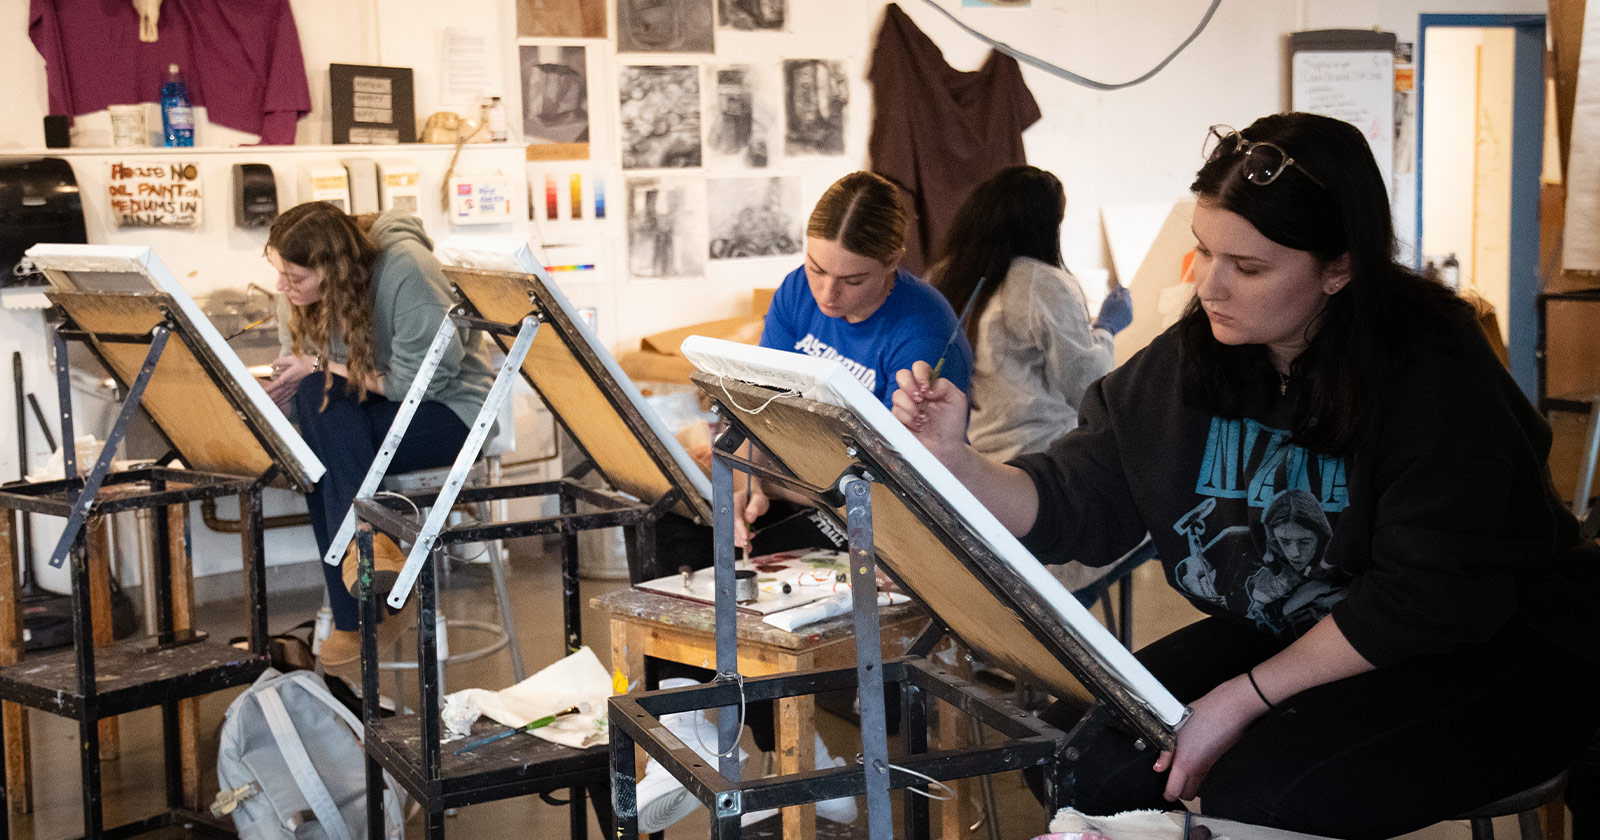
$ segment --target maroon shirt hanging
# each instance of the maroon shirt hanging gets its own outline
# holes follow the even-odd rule
[[[114,105],[158,101],[169,63],[178,63],[186,77],[191,104],[206,107],[211,122],[260,136],[263,145],[293,145],[297,120],[311,110],[310,96],[298,35],[288,0],[167,0],[160,9],[158,42],[140,42],[138,14],[127,0],[31,0],[29,34],[46,63],[50,113],[77,116]]]
[[[938,251],[959,207],[973,189],[1001,169],[1026,163],[1021,132],[1042,117],[1039,107],[1024,82],[1016,59],[993,50],[981,68],[968,72],[949,67],[940,50],[895,3],[888,4],[867,75],[874,88],[874,116],[869,147],[871,169],[899,185],[916,218],[909,234],[904,268],[921,275],[933,254]]]

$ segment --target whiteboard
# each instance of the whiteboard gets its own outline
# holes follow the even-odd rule
[[[1294,53],[1291,65],[1292,85],[1291,110],[1313,113],[1336,118],[1356,126],[1367,139],[1389,192],[1393,194],[1393,160],[1395,129],[1394,110],[1394,57],[1392,49],[1382,50],[1302,50]]]

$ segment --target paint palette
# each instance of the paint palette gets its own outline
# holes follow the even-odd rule
[[[848,588],[846,554],[842,551],[801,549],[775,553],[739,562],[736,568],[754,570],[757,576],[758,596],[756,601],[739,605],[739,609],[747,614],[766,615],[812,603]],[[708,604],[715,604],[715,571],[710,567],[639,583],[635,588]]]

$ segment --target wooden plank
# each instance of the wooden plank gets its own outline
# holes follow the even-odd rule
[[[114,642],[110,578],[111,551],[107,517],[93,515],[84,525],[87,545],[91,611],[92,639],[94,647],[102,648]],[[119,724],[117,717],[106,717],[98,721],[99,737],[99,756],[102,761],[117,760],[120,752]]]
[[[795,697],[781,698],[777,701],[775,739],[778,775],[787,775],[815,769],[815,731],[814,727],[815,701],[813,694]],[[816,836],[816,807],[814,803],[782,809],[783,838],[811,838]],[[791,658],[792,670],[803,670],[816,666],[809,654]]]
[[[240,476],[260,475],[273,465],[272,456],[257,440],[243,416],[237,411],[185,343],[176,336],[169,340],[147,386],[142,405],[193,469]],[[96,333],[146,333],[165,318],[154,302],[146,298],[115,295],[60,295],[61,305],[81,328]],[[124,384],[134,381],[150,349],[143,344],[97,342],[96,348]]]
[[[668,475],[617,408],[596,377],[609,377],[605,370],[585,363],[566,342],[561,332],[577,330],[556,307],[545,307],[550,321],[539,329],[521,368],[525,377],[614,487],[651,503],[675,488],[685,477]],[[468,302],[487,319],[501,323],[515,324],[535,310],[530,300],[530,277],[520,274],[464,271],[452,268],[446,272]],[[682,502],[673,509],[691,519],[702,515],[696,505]],[[690,496],[696,493],[687,484],[681,489]]]
[[[7,509],[0,517],[0,665],[10,665],[21,661],[24,649],[22,634],[22,613],[18,581],[18,555],[17,535],[14,529],[16,513]],[[0,707],[0,725],[4,739],[6,792],[12,813],[25,814],[32,812],[32,798],[27,711],[16,703],[2,703]]]
[[[188,532],[189,505],[173,505],[165,510],[170,558],[170,588],[174,630],[192,629],[194,617],[194,592],[192,554],[189,547]],[[180,767],[182,798],[184,805],[197,810],[201,808],[200,769],[197,736],[200,698],[194,697],[178,701],[178,733],[180,748]]]
[[[943,837],[958,838],[966,836],[968,827],[974,823],[980,808],[979,779],[970,778],[946,782],[955,794],[951,801],[936,802]],[[971,721],[968,715],[927,695],[931,703],[938,706],[936,744],[939,750],[960,749],[972,746]],[[972,675],[971,657],[967,649],[954,639],[946,638],[931,659],[941,662],[954,661],[947,669],[954,676],[969,681]]]
[[[1548,4],[1552,67],[1546,69],[1554,80],[1556,115],[1561,173],[1565,181],[1572,142],[1572,128],[1587,0],[1549,0]]]

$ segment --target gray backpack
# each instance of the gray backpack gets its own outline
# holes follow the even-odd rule
[[[221,729],[217,768],[221,791],[210,809],[218,818],[231,813],[241,840],[363,840],[367,837],[365,771],[361,721],[329,693],[323,680],[312,671],[279,672],[269,667],[250,688],[230,704]],[[390,840],[403,840],[403,793],[386,771],[384,795],[385,835]]]

